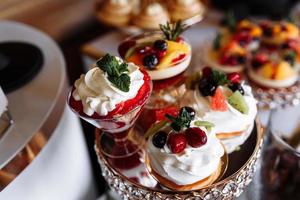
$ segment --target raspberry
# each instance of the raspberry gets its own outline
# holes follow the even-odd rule
[[[207,141],[207,137],[205,132],[199,128],[197,127],[192,127],[194,128],[189,128],[185,131],[188,144],[191,146],[195,148],[203,146]]]
[[[173,153],[178,154],[176,153],[181,153],[186,148],[187,142],[186,137],[184,133],[174,133],[170,135],[169,134],[168,141],[168,146],[172,152]]]
[[[240,74],[236,72],[235,72],[228,74],[227,77],[232,83],[239,83],[240,81]]]

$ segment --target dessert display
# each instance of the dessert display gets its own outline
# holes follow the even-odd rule
[[[129,23],[129,22],[131,18],[131,13],[133,9],[133,6],[130,0],[106,0],[100,5],[99,6],[99,10],[96,14],[97,16],[102,22],[116,26],[124,26]]]
[[[263,21],[259,23],[259,24],[263,32],[262,41],[265,45],[278,46],[280,46],[289,41],[295,40],[299,39],[299,29],[295,24],[285,21],[274,22],[270,21]]]
[[[141,111],[151,94],[152,86],[150,78],[146,71],[142,69],[138,66],[132,63],[126,63],[121,59],[109,54],[107,54],[96,62],[96,66],[80,77],[75,83],[69,95],[68,103],[73,112],[74,112],[82,118],[101,130],[106,133],[111,135],[105,139],[118,139],[109,142],[115,143],[115,145],[111,145],[107,141],[103,143],[103,149],[106,153],[115,157],[121,156],[119,157],[125,156],[131,153],[136,153],[139,149],[135,143],[129,141],[128,137],[129,129],[133,126]],[[135,131],[130,131],[131,133]]]
[[[149,74],[153,80],[160,80],[170,78],[175,76],[181,73],[188,67],[191,60],[191,47],[186,40],[180,35],[184,30],[183,24],[179,21],[174,24],[167,23],[166,25],[160,25],[161,32],[146,33],[146,34],[137,36],[137,37],[128,39],[119,46],[119,53],[127,62],[131,62],[146,69]]]
[[[254,54],[251,59],[250,64],[248,71],[248,75],[251,80],[261,86],[268,88],[282,88],[289,87],[295,84],[298,79],[298,73],[300,68],[297,53],[291,48],[288,47],[282,50],[278,51],[263,50],[263,48],[259,51]]]
[[[200,0],[175,0],[173,1],[169,1],[169,10],[172,20],[175,21],[182,20],[198,16],[202,16],[203,12],[204,12],[204,8]]]
[[[260,40],[262,32],[259,26],[254,23],[247,20],[243,20],[238,23],[232,18],[226,20],[232,22],[230,23],[228,22],[227,26],[219,31],[216,36],[214,40],[207,50],[205,50],[203,60],[210,66],[226,73],[239,72],[243,71],[245,67],[247,59],[250,53],[258,48],[260,44]]]
[[[142,8],[140,10],[137,14],[135,14],[132,21],[134,25],[135,25],[143,29],[157,29],[159,28],[159,24],[166,24],[169,20],[170,22],[169,16],[166,10],[162,5],[157,2],[152,2],[154,3],[147,4]]]
[[[257,111],[256,101],[252,94],[251,87],[247,85],[242,81],[239,73],[234,73],[226,74],[210,68],[206,66],[202,71],[202,76],[196,77],[194,83],[193,90],[188,90],[182,102],[183,104],[187,103],[194,107],[200,117],[204,120],[215,124],[214,130],[216,133],[217,138],[221,139],[226,148],[227,153],[233,152],[238,146],[243,144],[252,132],[253,126]]]
[[[223,175],[224,170],[227,160],[226,154],[220,141],[215,135],[213,124],[207,121],[203,121],[196,115],[196,111],[190,107],[182,107],[177,117],[167,115],[168,121],[161,121],[151,127],[145,135],[149,138],[147,144],[147,156],[148,162],[147,164],[151,174],[158,180],[160,184],[168,188],[175,190],[183,191],[199,189],[211,184]]]

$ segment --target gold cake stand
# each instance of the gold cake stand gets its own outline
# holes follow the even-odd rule
[[[210,185],[199,190],[187,191],[176,191],[165,189],[156,185],[155,187],[143,185],[134,181],[126,176],[123,172],[111,165],[109,160],[101,151],[99,146],[100,142],[101,132],[96,129],[95,149],[102,172],[102,175],[105,179],[110,187],[120,195],[122,199],[131,200],[145,199],[150,200],[199,200],[222,199],[232,199],[239,196],[245,188],[252,180],[260,157],[263,140],[263,130],[258,120],[255,121],[256,125],[247,141],[246,140],[247,145],[243,146],[241,151],[232,157],[229,157],[229,160],[232,159],[229,164],[229,169],[230,173],[226,173],[221,179],[211,185]],[[234,169],[236,164],[239,163],[243,156],[243,160],[238,169]],[[237,154],[241,154],[239,158]],[[140,162],[144,162],[143,158]]]

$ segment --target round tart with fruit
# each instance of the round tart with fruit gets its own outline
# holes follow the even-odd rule
[[[204,8],[201,2],[197,0],[172,0],[174,1],[169,1],[169,10],[172,20],[175,21],[188,19],[197,16],[202,15],[204,11]]]
[[[251,59],[250,66],[248,70],[248,75],[251,80],[261,86],[269,88],[279,88],[288,87],[294,85],[297,80],[298,80],[299,64],[297,53],[291,49],[285,49],[287,50],[275,51],[260,51],[255,53]]]
[[[107,119],[106,123],[100,124],[108,128],[112,129],[127,125],[129,124],[114,124],[115,120],[114,119],[122,116],[136,109],[135,108],[143,106],[150,95],[151,91],[151,81],[147,72],[136,65],[132,63],[127,63],[117,57],[107,54],[97,61],[96,66],[80,77],[75,83],[70,94],[68,102],[73,111],[83,118],[90,120],[93,124],[98,119]],[[123,122],[131,123],[132,119],[122,119]]]
[[[280,46],[289,40],[294,40],[299,38],[299,28],[294,24],[289,22],[283,21],[277,22],[267,21],[263,21],[259,23],[259,24],[263,31],[263,33],[262,42],[267,45],[276,46]]]
[[[136,25],[141,28],[146,29],[150,29],[152,30],[157,29],[159,28],[159,24],[165,24],[169,21],[170,21],[168,13],[164,7],[159,3],[155,2],[150,3],[150,4],[146,2],[143,6],[143,2],[142,5],[142,7],[139,12],[135,15],[133,17],[133,24]]]
[[[131,2],[128,0],[105,0],[107,1],[103,1],[103,3],[99,5],[99,9],[96,14],[97,16],[102,22],[116,26],[124,26],[128,24],[131,18],[132,6]]]
[[[259,47],[261,34],[262,34],[261,30],[258,26],[248,20],[244,20],[234,25],[232,23],[225,28],[221,29],[217,34],[212,44],[204,53],[204,60],[207,64],[216,69],[228,73],[237,72],[241,72],[245,68],[246,60],[250,52],[254,51]],[[229,20],[233,21],[234,19]]]
[[[182,104],[187,103],[197,110],[198,114],[203,120],[211,122],[215,124],[214,130],[215,130],[217,138],[221,139],[226,148],[227,153],[233,152],[238,146],[244,143],[251,133],[254,125],[254,121],[257,113],[257,102],[253,96],[250,86],[247,85],[242,82],[239,74],[235,72],[236,73],[225,74],[207,67],[202,70],[202,75],[195,78],[193,78],[193,90],[189,90],[182,101]]]
[[[183,72],[189,66],[191,59],[191,47],[184,38],[179,35],[184,31],[183,24],[179,21],[178,23],[172,24],[160,25],[161,32],[155,32],[143,34],[130,39],[122,43],[119,47],[119,53],[127,62],[131,62],[145,69],[149,74],[152,80],[160,80],[170,78],[175,76]]]
[[[149,138],[147,144],[147,154],[146,163],[150,172],[158,181],[161,185],[174,190],[183,191],[199,189],[211,184],[222,176],[227,166],[227,155],[220,141],[215,135],[212,122],[203,121],[195,115],[195,111],[189,107],[182,107],[177,117],[169,115],[166,116],[170,119],[167,121],[162,121],[152,126],[146,134]]]

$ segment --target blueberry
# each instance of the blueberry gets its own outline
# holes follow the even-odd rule
[[[238,56],[237,59],[238,63],[243,64],[247,61],[246,60],[245,56]]]
[[[183,106],[180,110],[180,115],[183,111],[184,110],[188,113],[192,120],[193,119],[195,118],[195,110],[193,108],[186,106],[184,108]]]
[[[143,65],[145,66],[149,69],[155,69],[157,64],[158,64],[159,61],[156,55],[154,54],[148,54],[150,55],[146,55],[143,59]]]
[[[159,148],[163,148],[166,143],[168,134],[167,133],[163,131],[158,131],[160,132],[155,133],[153,137],[152,138],[152,142],[155,147]]]
[[[239,91],[243,96],[245,92],[244,91],[243,86],[242,88],[241,84],[237,83],[234,83],[229,86],[229,87],[233,92],[238,91]]]
[[[202,95],[206,97],[207,96],[213,96],[217,87],[212,82],[208,81],[205,79],[203,79],[200,83],[198,87],[199,90]]]
[[[168,46],[167,42],[164,40],[156,40],[154,43],[154,49],[161,51],[166,51]]]

